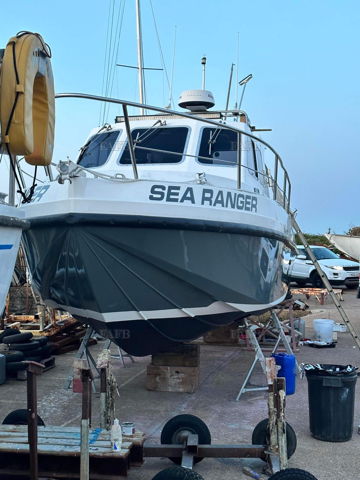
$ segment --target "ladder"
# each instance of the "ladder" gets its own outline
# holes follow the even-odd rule
[[[342,307],[337,296],[334,291],[327,277],[321,268],[320,264],[315,257],[310,247],[295,218],[294,211],[289,215],[291,215],[292,225],[294,229],[298,235],[306,251],[314,265],[323,283],[340,315],[342,319],[345,323],[354,341],[360,350],[360,339],[358,334],[351,323],[350,320],[345,311]]]

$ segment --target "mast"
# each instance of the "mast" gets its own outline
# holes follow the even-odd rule
[[[144,82],[143,73],[144,73],[143,60],[142,35],[141,24],[140,1],[141,0],[136,0],[136,13],[137,35],[137,46],[138,68],[138,75],[139,97],[139,102],[144,104]],[[144,115],[144,110],[142,107],[139,114]]]

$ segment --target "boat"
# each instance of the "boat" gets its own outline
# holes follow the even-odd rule
[[[75,162],[70,160],[58,162],[58,177],[35,187],[20,208],[30,223],[30,228],[24,232],[24,247],[34,287],[48,306],[68,312],[133,355],[142,356],[170,350],[182,343],[196,339],[211,329],[241,321],[244,317],[270,309],[284,300],[288,288],[282,280],[282,253],[284,246],[293,247],[290,214],[291,184],[281,157],[267,142],[256,136],[256,130],[245,111],[238,109],[212,109],[215,105],[212,93],[204,88],[182,92],[179,103],[181,111],[152,106],[145,103],[79,93],[60,93],[56,97],[115,103],[122,109],[113,124],[94,129],[84,143]],[[31,155],[29,163],[49,165],[48,155]],[[38,140],[43,147],[52,142],[43,140],[44,135]],[[130,108],[139,110],[139,114],[129,114]]]
[[[360,236],[334,234],[330,233],[325,235],[329,242],[346,255],[357,261],[360,260]]]
[[[0,193],[0,316],[3,314],[5,307],[6,300],[14,270],[17,254],[19,249],[22,230],[28,227],[28,222],[24,221],[25,212],[22,211],[13,206],[7,205],[4,200],[4,196]]]

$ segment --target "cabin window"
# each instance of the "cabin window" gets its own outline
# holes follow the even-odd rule
[[[245,145],[246,145],[247,155],[247,165],[249,168],[249,172],[253,175],[257,177],[258,177],[258,167],[256,153],[256,148],[254,141],[248,138]]]
[[[232,166],[237,164],[237,138],[238,136],[236,132],[230,130],[211,128],[204,128],[202,134],[199,153],[199,162],[201,163],[215,165],[223,165]]]
[[[102,132],[91,137],[86,144],[82,147],[80,155],[77,163],[82,166],[86,168],[92,168],[101,166],[105,164],[109,156],[120,133],[120,130],[112,131],[108,131]]]
[[[188,132],[188,128],[182,127],[165,128],[161,127],[155,128],[145,129],[134,129],[131,134],[133,140],[136,160],[137,164],[166,164],[177,163],[181,161],[183,156]],[[131,164],[131,159],[128,144],[126,146],[120,160],[120,164]]]

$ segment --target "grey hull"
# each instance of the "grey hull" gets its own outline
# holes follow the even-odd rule
[[[47,303],[69,310],[84,321],[92,325],[103,334],[112,338],[128,352],[137,355],[144,355],[171,348],[173,344],[191,340],[220,325],[228,324],[259,310],[259,305],[268,305],[280,301],[286,293],[281,277],[281,256],[283,241],[260,233],[226,231],[223,224],[219,230],[206,228],[196,229],[187,223],[181,227],[166,228],[162,222],[155,227],[139,222],[132,226],[127,223],[104,221],[92,218],[79,222],[69,218],[32,221],[31,229],[24,233],[24,242],[34,285]],[[224,312],[205,310],[216,302],[224,303]],[[141,319],[124,318],[126,312],[140,312]],[[200,314],[192,314],[191,309],[206,309]],[[229,304],[241,305],[237,310],[229,308]],[[141,312],[153,312],[150,318]],[[121,320],[117,321],[116,314],[122,314]],[[163,312],[171,312],[168,317]]]

